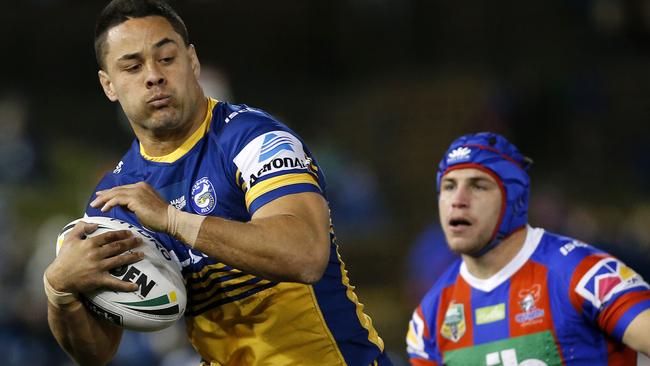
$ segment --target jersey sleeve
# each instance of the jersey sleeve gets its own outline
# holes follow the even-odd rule
[[[413,313],[411,320],[410,320],[406,339],[407,347],[407,352],[411,366],[437,366],[442,364],[436,344],[435,335],[435,330],[433,335],[430,330],[435,325],[434,316],[427,317],[423,311],[423,307],[421,303]]]
[[[632,269],[616,258],[603,253],[595,253],[587,256],[580,261],[572,274],[569,297],[574,307],[602,330],[620,342],[626,329],[633,319],[643,311],[650,308],[650,288],[643,278]]]
[[[120,205],[114,207],[110,210],[106,212],[101,212],[101,207],[97,208],[90,206],[90,203],[97,197],[95,192],[102,190],[107,190],[114,187],[126,184],[136,183],[136,179],[129,179],[121,181],[112,173],[108,172],[102,179],[95,188],[90,198],[87,202],[84,213],[84,217],[90,217],[94,216],[114,218],[125,221],[137,226],[141,226],[135,214],[124,207]]]
[[[263,112],[252,110],[251,112],[243,113],[229,121],[222,135],[219,139],[225,156],[233,170],[235,183],[244,193],[246,207],[251,215],[266,203],[283,196],[296,193],[307,192],[314,192],[323,194],[323,178],[315,161],[301,139],[291,130]]]

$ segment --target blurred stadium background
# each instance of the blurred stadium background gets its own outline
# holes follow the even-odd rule
[[[262,108],[284,121],[306,140],[325,170],[341,250],[360,298],[379,330],[396,365],[405,365],[404,336],[410,313],[425,290],[452,256],[446,251],[436,224],[435,167],[450,140],[463,133],[488,129],[506,135],[533,159],[531,224],[571,235],[610,250],[650,278],[650,123],[650,0],[604,0],[457,2],[435,0],[227,1],[193,0],[173,3],[187,24],[204,69],[203,82],[209,94],[218,98]],[[131,132],[116,106],[106,100],[97,81],[92,42],[94,21],[105,1],[28,0],[4,3],[0,17],[0,265],[0,365],[70,365],[48,332],[41,280],[42,272],[54,255],[54,240],[59,227],[80,215],[93,186],[104,172],[113,168],[131,141]],[[113,365],[197,365],[197,359],[185,343],[183,323],[175,328],[156,334],[128,334]]]

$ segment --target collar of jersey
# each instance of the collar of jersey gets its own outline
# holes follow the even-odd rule
[[[164,163],[173,163],[182,157],[193,148],[200,139],[207,134],[212,118],[212,111],[214,107],[218,102],[218,101],[212,98],[208,98],[208,103],[206,116],[200,127],[186,140],[175,150],[164,156],[151,156],[146,153],[141,143],[140,144],[140,153],[143,158],[149,161]]]
[[[472,275],[468,270],[465,262],[463,261],[460,267],[460,274],[465,281],[473,288],[486,292],[490,292],[506,281],[522,267],[532,255],[536,249],[545,231],[539,228],[533,228],[527,225],[527,230],[525,242],[520,250],[512,260],[498,272],[488,279],[481,279]]]

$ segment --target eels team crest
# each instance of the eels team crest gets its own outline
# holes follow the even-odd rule
[[[216,205],[216,197],[213,185],[207,177],[202,177],[195,182],[192,188],[191,195],[191,204],[194,211],[200,214],[206,215],[213,211],[213,210]]]

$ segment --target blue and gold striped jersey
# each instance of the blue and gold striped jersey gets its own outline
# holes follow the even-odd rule
[[[321,280],[313,285],[270,281],[228,266],[193,249],[165,234],[155,233],[156,237],[176,256],[182,265],[188,296],[186,319],[189,338],[207,365],[387,365],[391,363],[383,352],[383,343],[354,293],[339,253],[334,233],[331,229],[331,252],[327,268]],[[254,212],[265,204],[282,196],[302,192],[316,192],[326,197],[324,176],[317,163],[301,139],[287,127],[263,111],[243,105],[234,105],[209,99],[207,115],[201,127],[174,152],[162,157],[147,156],[137,139],[114,170],[105,175],[96,190],[144,181],[156,189],[162,197],[181,210],[202,215],[210,215],[243,222],[249,221]],[[89,216],[111,216],[137,224],[135,215],[119,206],[104,214],[88,205],[86,212]]]

